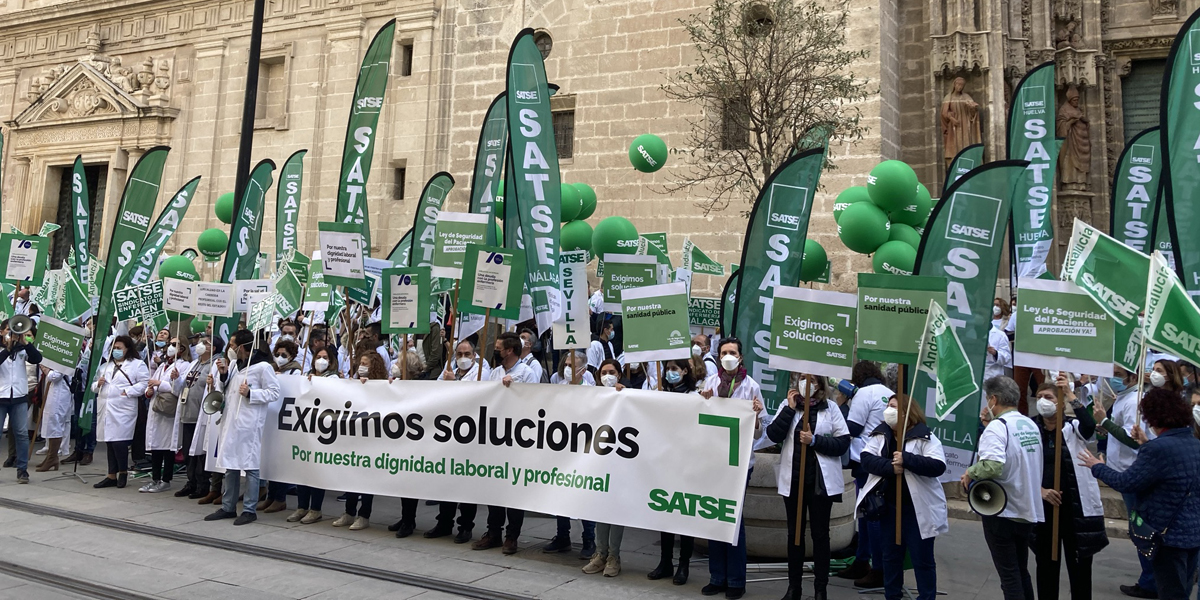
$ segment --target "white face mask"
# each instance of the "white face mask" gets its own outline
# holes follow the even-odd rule
[[[611,374],[601,375],[601,382],[603,386],[608,387],[615,387],[618,381],[618,376]]]
[[[238,355],[235,346],[231,346],[226,352],[227,358],[231,361],[238,361]]]
[[[417,350],[416,347],[409,347],[408,350],[408,352],[414,354],[414,355],[417,354]]]
[[[314,361],[314,365],[315,369],[319,372],[323,372],[329,367],[329,363],[328,359],[323,358],[319,358]]]
[[[470,369],[474,363],[474,362],[471,358],[461,357],[456,360],[457,367],[461,370],[465,371]]]
[[[1150,382],[1152,386],[1157,388],[1165,385],[1166,381],[1166,376],[1156,371],[1152,371],[1150,374]]]
[[[178,348],[174,346],[167,347],[166,353],[168,357],[173,357],[177,356],[178,352]]]
[[[721,357],[721,366],[727,371],[734,371],[739,365],[741,360],[737,357],[732,355],[725,355]]]
[[[1057,405],[1056,401],[1050,400],[1043,398],[1039,398],[1037,401],[1037,412],[1044,417],[1051,417],[1056,415],[1057,411]]]
[[[568,381],[572,381],[574,373],[572,367],[568,366],[563,368],[563,378]]]
[[[208,351],[208,347],[203,343],[200,343],[195,346],[195,352],[199,355],[203,355]]]
[[[294,336],[290,334],[284,334],[280,336],[279,341],[294,341]]]
[[[290,361],[286,356],[276,356],[274,360],[276,364],[280,367],[282,367]]]
[[[993,315],[994,317],[998,317],[1000,316],[1002,311],[1001,311],[1000,307],[994,305],[993,310]]]
[[[1199,427],[1200,425],[1200,405],[1193,405],[1192,412],[1194,420]]]
[[[702,347],[698,344],[694,344],[691,349],[691,353],[693,357],[699,357],[702,355],[703,351]]]
[[[366,377],[369,371],[369,367],[360,365],[358,368],[358,373],[359,377]]]
[[[391,366],[390,371],[393,378],[402,378],[403,374],[401,363],[397,362]],[[360,374],[362,368],[360,366]]]
[[[884,409],[883,417],[886,424],[891,427],[895,427],[898,422],[898,409],[894,407],[888,407]]]

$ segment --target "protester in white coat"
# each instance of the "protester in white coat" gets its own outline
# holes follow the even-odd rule
[[[256,512],[262,435],[270,403],[277,401],[280,396],[280,388],[271,355],[261,348],[254,348],[254,335],[248,330],[239,330],[234,334],[227,351],[228,361],[222,360],[218,365],[219,376],[214,381],[214,388],[226,394],[217,443],[216,466],[226,472],[222,502],[222,507],[204,518],[210,521],[236,517],[234,525],[243,525],[257,520]],[[240,472],[244,472],[247,480],[247,492],[243,501],[243,514],[236,514],[236,503],[239,496]],[[263,340],[259,345],[266,348]]]
[[[152,481],[141,487],[138,492],[149,493],[159,493],[170,489],[173,476],[176,452],[178,448],[178,417],[179,400],[185,393],[186,377],[190,369],[191,353],[189,345],[173,337],[165,349],[165,359],[155,370],[148,382],[145,394],[150,404],[146,422],[145,448],[151,455]]]
[[[986,350],[986,354],[984,380],[997,376],[1007,376],[1011,377],[1013,368],[1011,347],[1006,334],[999,328],[994,325],[990,328],[988,335],[988,346]]]
[[[482,361],[483,370],[481,378],[479,368],[480,362],[474,344],[465,340],[458,343],[455,349],[454,360],[446,362],[445,367],[439,374],[437,381],[488,381],[491,369],[486,360]]]
[[[132,338],[126,335],[115,337],[112,344],[110,361],[100,367],[92,389],[96,394],[96,423],[97,441],[105,442],[108,461],[108,476],[96,484],[95,488],[115,487],[124,488],[127,482],[129,451],[136,426],[139,398],[145,391],[149,374],[146,364],[138,355]]]
[[[41,436],[47,440],[45,460],[34,470],[41,472],[59,469],[59,449],[70,444],[63,444],[64,439],[69,438],[71,427],[71,419],[74,408],[74,399],[71,390],[71,378],[57,371],[41,366],[45,376],[47,391],[41,421]]]
[[[918,589],[917,600],[933,600],[937,594],[934,541],[937,536],[948,531],[947,503],[942,485],[938,479],[947,469],[942,443],[929,428],[919,404],[905,399],[902,412],[897,398],[893,396],[885,410],[884,421],[872,434],[860,456],[862,468],[869,476],[856,501],[856,512],[865,517],[879,519],[883,556],[884,594],[886,598],[898,598],[903,594],[905,557],[910,557]],[[896,485],[899,480],[901,487],[901,544],[896,544]],[[904,430],[904,451],[897,451],[897,430]]]

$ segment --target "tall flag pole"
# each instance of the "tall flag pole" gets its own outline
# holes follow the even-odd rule
[[[1161,147],[1164,158],[1164,188],[1171,244],[1175,257],[1175,269],[1183,285],[1194,302],[1200,293],[1200,239],[1196,234],[1200,225],[1200,166],[1200,10],[1196,10],[1188,19],[1175,38],[1167,59],[1160,106]]]
[[[1029,163],[1012,196],[1011,249],[1016,278],[1028,277],[1035,278],[1047,273],[1047,262],[1053,241],[1054,229],[1052,218],[1051,202],[1059,147],[1055,139],[1055,66],[1053,62],[1046,62],[1031,70],[1020,81],[1013,96],[1008,119],[1007,157],[1011,160],[1023,160]]]
[[[486,112],[484,122],[481,128],[473,176],[471,183],[471,198],[469,212],[493,215],[488,228],[488,245],[497,245],[500,241],[495,238],[495,216],[494,203],[503,174],[503,168],[507,147],[508,128],[506,95],[502,92],[493,101]]]
[[[298,249],[297,231],[299,218],[304,167],[303,161],[308,149],[303,149],[292,154],[281,167],[277,189],[276,208],[276,262],[281,261],[286,251]]]
[[[264,159],[255,166],[240,203],[241,208],[235,214],[222,271],[221,283],[231,283],[238,280],[253,279],[259,251],[266,195],[273,181],[272,174],[276,166],[270,159]],[[236,328],[240,314],[235,312],[231,317],[218,317],[214,322],[214,336],[228,343]]]
[[[257,99],[265,5],[265,0],[254,0],[247,67],[246,84],[244,91],[240,138],[234,193],[234,215],[238,212],[250,174]]]
[[[75,159],[72,176],[71,194],[73,211],[73,234],[75,254],[75,267],[78,279],[82,285],[83,289],[87,289],[90,253],[89,249],[91,213],[91,208],[85,170],[81,155]]]

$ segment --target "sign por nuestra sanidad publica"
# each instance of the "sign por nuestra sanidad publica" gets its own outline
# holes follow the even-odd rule
[[[382,271],[384,290],[383,315],[381,324],[384,334],[422,334],[430,332],[430,295],[431,275],[429,267],[392,267]]]
[[[435,235],[436,240],[431,271],[432,276],[455,279],[462,279],[465,253],[468,245],[482,245],[487,243],[487,228],[490,221],[490,215],[484,214],[448,212],[443,211],[438,214]]]
[[[815,290],[797,287],[776,286],[771,313],[771,339],[768,366],[775,369],[848,379],[854,363],[854,348],[857,313],[857,297],[851,294]]]
[[[1071,282],[1025,278],[1018,279],[1017,312],[1018,317],[1014,337],[1016,345],[1013,358],[1013,366],[1061,370],[1073,373],[1112,377],[1114,326],[1114,320],[1083,290]]]
[[[857,355],[860,360],[913,364],[917,359],[920,343],[925,331],[930,300],[944,306],[947,296],[947,279],[939,276],[910,276],[889,274],[859,273],[858,278]]]
[[[255,294],[269,294],[275,292],[274,282],[269,279],[249,279],[247,280],[239,280],[234,282],[235,290],[235,301],[234,310],[238,313],[245,313],[252,309],[252,296]]]
[[[467,246],[458,305],[459,312],[471,314],[490,314],[494,318],[516,319],[520,313],[523,287],[526,277],[526,259],[523,251],[494,246],[471,244]]]
[[[44,315],[39,321],[35,343],[36,348],[41,352],[43,358],[42,365],[67,376],[73,376],[79,361],[86,333],[83,329]]]
[[[604,264],[604,272],[602,278],[602,289],[605,311],[619,314],[622,309],[621,305],[622,291],[626,289],[649,286],[657,284],[657,260],[654,256],[617,254],[606,254],[602,257]]]
[[[326,284],[354,288],[363,286],[365,276],[363,254],[362,224],[321,222],[319,226],[319,238],[323,272]]]
[[[49,239],[38,236],[29,236],[12,233],[0,234],[0,265],[4,270],[0,275],[0,279],[7,283],[33,287],[41,285],[48,261]]]
[[[626,363],[687,359],[691,356],[691,339],[688,314],[688,298],[685,284],[679,282],[667,284],[622,289],[622,315],[624,331],[624,355]]]
[[[163,286],[163,306],[164,310],[182,313],[188,315],[196,315],[197,290],[195,282],[172,278],[166,278],[162,280]]]
[[[133,320],[140,322],[148,321],[163,310],[163,280],[157,280],[146,284],[113,291],[113,301],[115,308],[115,315],[118,321]]]
[[[586,251],[562,251],[559,256],[560,278],[563,300],[563,315],[553,323],[553,343],[555,348],[566,349],[587,348],[590,344],[590,312],[588,304],[588,277],[587,273],[588,255]]]

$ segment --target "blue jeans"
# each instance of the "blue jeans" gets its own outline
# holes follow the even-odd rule
[[[229,513],[236,513],[236,505],[240,490],[240,472],[236,470],[227,470],[225,474],[222,502],[222,510]],[[247,491],[243,500],[243,510],[248,513],[255,514],[259,493],[259,469],[244,471],[247,481]]]
[[[884,517],[878,521],[883,549],[884,596],[886,600],[898,600],[904,597],[904,563],[906,551],[911,560],[918,589],[917,600],[932,600],[936,597],[937,583],[934,549],[934,538],[922,539],[919,527],[913,507],[909,505],[903,509],[901,523],[902,545],[895,545],[895,508],[893,504],[888,504]]]
[[[556,537],[570,541],[571,518],[559,516],[557,519],[557,532]],[[582,540],[585,545],[589,542],[595,542],[595,533],[596,523],[593,521],[581,520],[583,528]]]
[[[884,544],[885,538],[881,531],[880,520],[870,520],[863,518],[858,518],[858,542],[855,562],[869,562],[874,569],[880,569],[884,561]],[[860,491],[865,484],[868,474],[860,469],[860,474],[855,478],[856,484],[856,491]]]
[[[1157,587],[1152,564],[1150,560],[1142,556],[1141,553],[1136,553],[1141,567],[1141,573],[1137,581],[1137,586],[1152,593],[1157,593]],[[1121,494],[1128,512],[1133,512],[1137,504],[1136,494]]]
[[[725,586],[729,588],[745,588],[746,584],[747,551],[745,537],[744,514],[743,518],[739,519],[737,545],[711,540],[709,542],[709,560],[710,584],[717,586]],[[752,468],[748,471],[747,480],[752,472]],[[745,501],[743,497],[743,514]]]
[[[27,470],[29,452],[28,415],[28,406],[25,397],[16,399],[11,403],[0,403],[0,423],[7,417],[10,434],[14,436],[16,453],[15,458],[15,466],[18,472]]]

